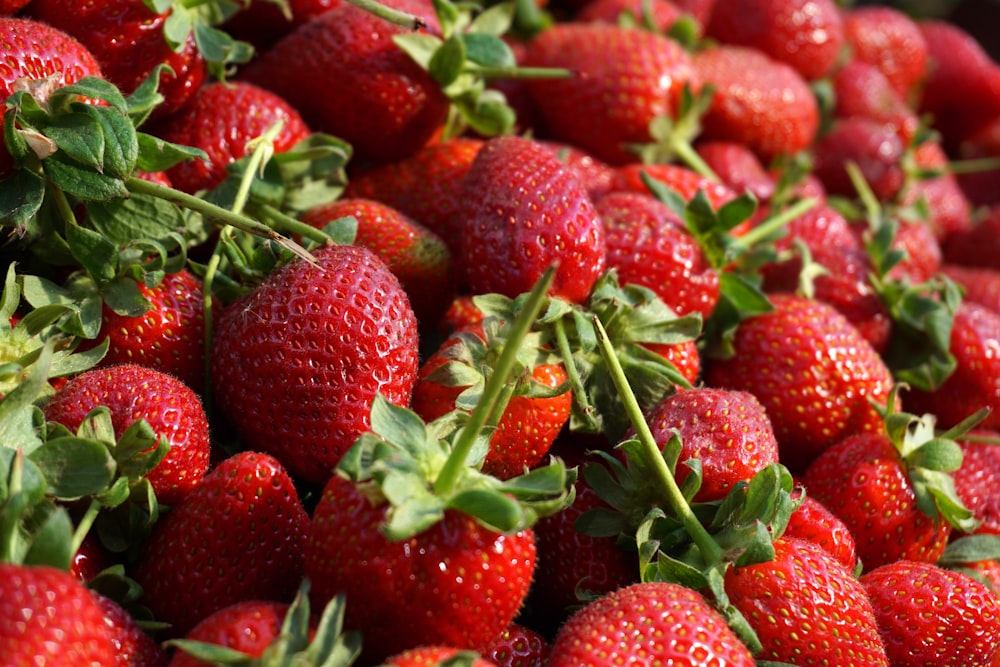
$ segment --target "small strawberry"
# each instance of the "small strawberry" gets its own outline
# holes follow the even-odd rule
[[[709,664],[730,665],[734,667],[755,665],[752,654],[727,625],[725,619],[699,593],[680,585],[661,582],[632,584],[599,598],[578,611],[563,624],[553,641],[549,667],[602,667],[620,664],[636,664],[642,661],[690,667]]]
[[[470,667],[496,667],[495,663],[473,652],[449,646],[418,646],[386,658],[385,663],[386,667],[437,667],[444,664],[468,665]]]
[[[767,202],[775,194],[776,188],[775,180],[762,163],[756,154],[742,143],[726,141],[704,141],[696,144],[694,148],[704,161],[723,183],[737,193],[750,192],[759,202]]]
[[[979,523],[973,532],[1000,535],[1000,494],[995,483],[1000,473],[1000,450],[996,446],[1000,433],[985,429],[977,429],[969,432],[966,439],[958,439],[963,454],[961,467],[954,473],[956,490],[960,499],[971,510]]]
[[[514,622],[495,639],[482,653],[485,658],[500,667],[542,667],[547,664],[550,652],[550,646],[547,639],[533,630],[518,623]]]
[[[891,665],[902,667],[932,665],[946,667],[988,667],[995,664],[1000,646],[1000,597],[981,582],[958,572],[950,571],[932,564],[900,560],[867,572],[859,579],[870,598]]]
[[[226,307],[216,321],[211,367],[214,395],[219,407],[248,447],[274,454],[293,475],[321,484],[332,474],[335,465],[361,432],[367,429],[371,402],[378,392],[397,404],[408,403],[418,369],[418,343],[416,317],[398,280],[372,251],[356,246],[333,246],[314,250],[317,266],[300,259],[274,270],[261,285]]]
[[[116,602],[94,591],[92,594],[97,605],[104,614],[105,620],[115,651],[114,667],[166,667],[168,660],[168,654],[147,632],[140,627],[131,613]]]
[[[894,126],[860,114],[835,119],[830,129],[818,138],[813,148],[814,172],[830,194],[853,197],[858,191],[845,166],[849,163],[854,163],[879,201],[891,201],[899,194],[907,178],[902,163],[905,147]]]
[[[815,543],[830,553],[848,570],[853,571],[858,565],[858,561],[855,541],[850,531],[842,521],[813,496],[807,494],[801,498],[802,503],[792,514],[782,536],[795,538]]]
[[[914,101],[927,74],[928,55],[926,42],[915,20],[899,8],[887,5],[854,5],[843,10],[843,30],[845,43],[850,47],[853,59],[869,63],[877,67],[888,80],[901,99],[908,103]]]
[[[834,105],[833,114],[838,118],[848,118],[854,116],[860,116],[892,126],[903,145],[909,145],[919,129],[920,119],[877,66],[856,57],[838,69],[832,78]]]
[[[211,613],[240,601],[254,599],[290,601],[303,575],[302,551],[309,520],[290,477],[278,461],[271,456],[253,452],[241,452],[226,459],[215,468],[157,524],[142,549],[133,575],[143,590],[143,601],[157,620],[171,624],[170,632],[175,636],[182,636]]]

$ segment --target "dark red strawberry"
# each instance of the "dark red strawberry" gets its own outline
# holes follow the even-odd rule
[[[695,145],[695,150],[723,183],[737,193],[749,192],[761,202],[768,202],[777,190],[775,180],[761,162],[757,155],[744,144],[725,141],[704,141]]]
[[[946,667],[988,667],[995,664],[1000,644],[1000,597],[984,584],[962,573],[948,570],[929,563],[898,561],[865,573],[860,580],[869,596],[891,664],[900,666],[931,665]]]
[[[104,620],[104,614],[86,587],[69,573],[47,566],[34,566],[0,563],[0,654],[9,665],[35,665],[56,664],[67,667],[111,666],[116,664],[115,648]]]
[[[378,392],[398,405],[408,403],[418,368],[418,343],[416,319],[398,279],[371,250],[355,246],[330,246],[313,251],[318,266],[300,259],[278,269],[250,293],[229,305],[216,321],[212,361],[212,378],[217,404],[249,447],[274,454],[293,475],[323,484],[344,452],[368,426],[371,401]]]
[[[611,191],[629,191],[650,194],[650,190],[643,180],[643,174],[663,183],[676,192],[686,201],[690,201],[699,191],[703,191],[711,204],[715,209],[738,196],[737,192],[729,186],[712,180],[683,165],[658,163],[646,165],[636,161],[617,168],[611,187]]]
[[[854,5],[843,10],[843,30],[845,42],[851,49],[852,59],[875,65],[888,80],[901,99],[908,103],[915,101],[927,73],[927,44],[915,20],[899,8],[887,5]]]
[[[29,4],[32,0],[0,0],[0,16],[12,16]]]
[[[1000,204],[986,209],[967,230],[957,232],[946,237],[942,244],[944,258],[948,263],[975,267],[996,268],[996,259],[1000,254]]]
[[[865,116],[856,115],[835,119],[831,128],[818,139],[813,147],[814,172],[829,193],[851,197],[857,196],[857,189],[845,166],[849,163],[856,164],[865,181],[880,201],[891,201],[897,196],[904,184],[906,177],[902,163],[905,147],[894,126]]]
[[[265,0],[253,0],[245,5],[222,26],[224,30],[233,36],[251,43],[258,52],[264,52],[280,39],[299,26],[329,9],[342,4],[341,0],[290,0],[287,4],[287,12],[278,3]]]
[[[972,169],[958,173],[956,177],[963,192],[975,207],[986,207],[1000,204],[1000,168],[987,162],[976,169]],[[994,160],[1000,156],[1000,116],[997,116],[964,139],[954,152],[958,159],[972,161],[981,159]]]
[[[253,599],[234,603],[210,614],[200,621],[185,635],[185,639],[228,648],[253,657],[260,657],[267,648],[280,636],[283,622],[290,606],[287,602]],[[207,664],[178,647],[174,653],[169,667],[203,667]]]
[[[958,441],[963,453],[962,465],[954,474],[956,490],[961,500],[973,513],[979,523],[974,532],[1000,535],[1000,494],[995,481],[1000,478],[1000,449],[996,446],[1000,438],[1000,432],[983,429],[974,429],[967,434],[967,438]]]
[[[540,634],[521,624],[514,622],[495,639],[483,652],[484,657],[499,667],[543,667],[547,662],[550,651],[550,646],[548,640]]]
[[[385,665],[393,667],[436,667],[451,661],[463,661],[458,664],[467,664],[471,667],[496,667],[493,662],[484,658],[473,652],[450,646],[419,646],[386,658]]]
[[[210,449],[208,420],[199,397],[190,387],[174,377],[152,368],[130,363],[87,371],[76,376],[53,396],[44,408],[46,419],[62,424],[74,432],[94,408],[105,406],[110,410],[115,432],[119,437],[138,419],[146,420],[156,435],[166,439],[171,446],[166,455],[146,477],[156,492],[158,501],[168,505],[176,504],[197,487],[208,470]]]
[[[614,167],[596,158],[591,154],[573,145],[551,140],[541,140],[543,144],[555,151],[558,157],[577,173],[589,195],[595,202],[606,194],[613,188],[616,171]]]
[[[664,33],[668,33],[670,29],[684,14],[681,8],[675,3],[670,0],[655,0],[646,6],[633,0],[591,0],[585,4],[575,16],[575,20],[581,22],[600,22],[612,24],[618,24],[623,17],[628,17],[637,25],[645,27],[650,23],[649,27],[654,28]]]
[[[902,207],[910,207],[919,212],[919,218],[930,227],[938,241],[942,242],[952,236],[969,230],[972,225],[973,207],[958,181],[957,173],[952,170],[948,157],[939,141],[925,141],[913,150],[911,172],[916,171],[916,177],[911,177],[901,193],[898,204]]]
[[[547,147],[533,140],[514,136],[492,138],[481,148],[468,172],[463,188],[464,216],[459,265],[468,288],[474,293],[496,292],[511,297],[528,292],[552,263],[558,264],[551,293],[572,302],[584,302],[605,265],[605,239],[599,216],[576,174]]]
[[[154,638],[141,628],[132,614],[116,602],[95,591],[93,597],[98,607],[102,610],[115,652],[114,667],[165,667],[169,659],[168,654]]]
[[[779,61],[789,64],[807,80],[817,80],[831,72],[837,62],[844,39],[840,8],[831,0],[715,0],[715,5],[706,29],[706,35],[722,43],[754,48]]]
[[[303,547],[309,520],[290,477],[278,461],[269,455],[252,452],[241,452],[226,459],[210,472],[190,493],[156,524],[134,567],[134,577],[143,589],[142,602],[151,609],[156,619],[171,624],[170,634],[181,637],[203,619],[218,610],[240,601],[258,599],[289,602],[303,576]]]

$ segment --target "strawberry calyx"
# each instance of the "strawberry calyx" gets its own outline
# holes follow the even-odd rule
[[[227,647],[206,642],[180,638],[168,640],[165,645],[174,647],[207,664],[249,667],[274,667],[293,664],[320,665],[327,667],[346,667],[354,663],[361,651],[361,633],[357,631],[344,632],[343,628],[347,599],[342,595],[335,596],[324,608],[318,622],[313,630],[309,596],[309,582],[306,578],[302,583],[283,620],[278,637],[258,657]]]
[[[654,118],[649,125],[649,135],[653,140],[648,143],[627,146],[643,164],[670,163],[678,158],[682,163],[713,183],[721,182],[720,178],[692,147],[693,142],[702,132],[700,120],[710,106],[715,91],[712,85],[703,86],[696,93],[688,82],[683,86],[679,99],[677,111],[674,115],[664,115]]]
[[[224,80],[229,67],[249,62],[254,52],[251,44],[233,39],[229,34],[215,27],[223,23],[239,9],[239,4],[231,0],[142,0],[152,12],[164,18],[162,27],[164,38],[173,52],[181,52],[192,38],[211,75]]]
[[[562,461],[553,457],[548,465],[538,467],[504,481],[479,471],[491,434],[510,395],[509,379],[521,352],[521,344],[547,298],[546,293],[555,272],[550,268],[529,293],[520,300],[521,305],[507,335],[507,341],[471,412],[459,408],[427,424],[412,410],[394,405],[378,394],[371,407],[370,430],[362,434],[337,465],[337,473],[351,480],[373,504],[389,503],[382,531],[390,540],[401,540],[420,533],[442,520],[446,511],[458,511],[476,519],[482,525],[497,532],[512,533],[530,527],[539,518],[559,511],[573,501],[576,469],[567,469]]]

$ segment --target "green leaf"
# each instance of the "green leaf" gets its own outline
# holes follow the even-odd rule
[[[937,565],[955,565],[968,564],[990,560],[1000,560],[1000,535],[988,534],[974,534],[953,539],[946,548],[942,556],[938,561]]]
[[[73,255],[93,278],[99,282],[108,281],[116,277],[118,266],[118,247],[101,234],[76,225],[68,225],[66,231],[66,238],[70,246]]]
[[[38,213],[41,208],[45,195],[45,183],[43,179],[33,172],[25,169],[17,169],[8,177],[0,182],[0,225],[14,227],[16,235],[23,236],[26,232],[29,225]]]
[[[137,282],[131,278],[122,276],[115,278],[105,285],[102,294],[105,303],[111,310],[120,315],[133,318],[140,317],[149,311],[151,307],[149,300],[143,295]]]
[[[25,565],[41,566],[42,565],[54,567],[68,572],[74,555],[71,548],[73,531],[73,525],[68,513],[64,508],[51,504],[46,506],[42,512],[44,516],[31,535],[31,543],[22,561]]]
[[[392,444],[401,447],[412,454],[417,454],[425,449],[428,437],[425,425],[422,419],[413,411],[394,404],[378,393],[372,403],[370,414],[371,430]]]
[[[121,179],[105,175],[78,165],[64,153],[60,151],[55,153],[44,161],[44,171],[49,181],[69,194],[87,201],[105,201],[116,198],[126,197],[129,193]]]
[[[132,122],[134,127],[138,128],[164,100],[163,95],[158,92],[158,88],[160,77],[165,74],[174,72],[172,68],[165,64],[160,64],[155,67],[127,98],[127,112]]]
[[[443,41],[439,38],[429,34],[413,32],[413,33],[398,34],[393,36],[394,43],[411,57],[422,69],[430,71],[431,63],[438,49],[443,45]]]
[[[429,494],[425,497],[409,501],[392,507],[387,516],[387,522],[382,526],[383,534],[391,541],[399,541],[416,535],[439,522],[443,516],[444,507],[440,500]]]
[[[135,241],[147,239],[163,243],[173,240],[172,235],[185,228],[185,222],[183,214],[179,207],[158,197],[137,193],[126,198],[105,202],[95,202],[87,205],[87,224],[111,242],[123,247]]]
[[[519,503],[502,493],[488,489],[470,489],[458,493],[449,500],[448,507],[459,511],[478,520],[485,525],[499,532],[510,532],[523,528],[524,518],[524,513]]]
[[[55,117],[44,131],[45,135],[54,140],[62,151],[70,158],[84,166],[103,173],[103,166],[105,141],[100,122],[92,115],[85,113],[78,114],[68,114]]]
[[[131,176],[137,162],[139,149],[135,129],[130,119],[123,113],[107,107],[99,107],[86,105],[82,107],[96,120],[100,127],[104,138],[103,167],[104,173],[122,178]]]
[[[448,86],[454,82],[462,72],[466,61],[466,50],[465,41],[459,36],[453,36],[445,41],[434,53],[429,62],[428,71],[437,83],[443,88]]]
[[[515,4],[511,2],[501,2],[488,7],[477,15],[470,24],[466,35],[479,34],[500,37],[508,33],[512,26],[516,8]]]
[[[466,55],[465,59],[480,66],[488,68],[513,68],[517,67],[516,59],[512,50],[499,36],[480,33],[465,33],[460,37],[464,43]]]
[[[30,458],[42,472],[49,486],[49,494],[60,500],[75,500],[88,495],[94,495],[107,487],[114,477],[115,463],[106,446],[99,442],[76,437],[65,437],[51,440],[30,454]]]
[[[88,76],[80,79],[75,83],[58,88],[49,98],[49,104],[54,109],[66,109],[73,105],[77,108],[84,106],[93,106],[80,104],[77,101],[79,97],[98,99],[108,103],[112,109],[123,115],[127,112],[127,103],[121,92],[114,84],[100,77]]]
[[[137,165],[138,169],[149,172],[160,172],[189,159],[200,159],[207,160],[208,156],[203,150],[168,142],[148,134],[140,132],[137,136],[139,151]]]
[[[938,471],[951,472],[957,471],[961,466],[963,458],[963,450],[955,441],[937,438],[922,444],[907,457],[907,462],[911,465]]]

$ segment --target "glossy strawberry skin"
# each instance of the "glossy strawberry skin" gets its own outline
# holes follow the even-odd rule
[[[801,470],[823,450],[852,433],[882,431],[882,420],[869,401],[884,405],[893,384],[891,373],[872,346],[847,319],[828,304],[788,294],[776,294],[769,297],[775,307],[773,311],[743,321],[737,330],[734,341],[735,354],[728,358],[711,359],[703,373],[708,386],[750,391],[765,406],[778,440],[782,462],[794,471]]]
[[[115,650],[101,611],[88,589],[69,573],[46,566],[27,566],[0,562],[0,647],[5,664],[15,667],[43,664],[57,664],[63,667],[87,667],[116,665]]]
[[[752,655],[731,630],[721,615],[693,590],[674,584],[656,582],[636,584],[617,590],[589,604],[574,614],[562,627],[554,639],[549,667],[607,667],[624,664],[639,664],[639,660],[651,660],[653,664],[665,664],[693,667],[697,665],[715,664],[739,667],[755,665]]]
[[[185,639],[198,641],[226,647],[254,657],[260,657],[268,646],[280,636],[282,624],[289,607],[289,603],[265,600],[245,600],[220,609],[203,619],[187,633]],[[174,654],[168,667],[202,667],[205,663],[178,649]]]
[[[314,606],[320,607],[338,593],[346,593],[348,603],[344,628],[361,630],[365,638],[362,656],[372,662],[416,646],[434,644],[482,650],[510,624],[528,592],[535,566],[536,552],[534,533],[529,529],[506,536],[486,529],[467,516],[447,511],[443,520],[414,537],[397,542],[388,541],[379,528],[385,520],[386,505],[374,506],[352,482],[336,475],[329,480],[316,507],[305,549],[306,574],[313,583],[311,594]]]
[[[495,639],[483,652],[484,657],[499,667],[542,667],[546,664],[550,651],[550,646],[547,639],[533,630],[521,624],[514,622]]]
[[[171,447],[164,458],[146,477],[156,492],[158,501],[168,505],[177,503],[198,485],[208,470],[210,454],[209,423],[199,397],[191,388],[176,378],[157,370],[132,363],[91,370],[76,376],[54,395],[44,408],[46,419],[60,423],[75,433],[89,412],[100,405],[109,407],[116,435],[120,437],[135,420],[145,419],[158,436],[166,437]]]
[[[775,540],[775,560],[727,570],[724,586],[730,600],[754,628],[763,646],[757,658],[782,662],[793,661],[802,664],[836,664],[845,667],[879,666],[887,667],[889,663],[879,634],[871,604],[864,589],[853,574],[830,554],[815,544],[793,538]]]
[[[976,519],[981,522],[973,532],[1000,535],[1000,494],[996,482],[1000,477],[1000,449],[990,442],[979,442],[969,439],[959,441],[963,454],[962,466],[954,474],[956,491],[964,504],[973,512]],[[994,430],[978,429],[970,432],[969,436],[981,436],[995,440],[1000,439],[1000,433]]]
[[[981,305],[995,312],[1000,313],[1000,270],[987,268],[971,267],[949,264],[943,264],[941,268],[941,273],[949,278],[964,289],[964,299]]]
[[[860,580],[871,600],[889,658],[894,666],[987,667],[996,664],[996,656],[1000,646],[1000,598],[985,584],[962,573],[944,569],[929,563],[898,561],[865,573]]]
[[[684,83],[694,83],[689,57],[678,42],[650,31],[626,29],[613,24],[573,22],[553,25],[537,34],[529,43],[524,62],[526,66],[569,68],[574,74],[571,78],[536,80],[528,84],[533,99],[553,137],[575,145],[611,164],[622,164],[636,158],[625,145],[650,142],[649,124],[655,118],[676,113]]]
[[[265,52],[241,73],[242,79],[269,89],[281,96],[299,111],[312,129],[336,135],[351,144],[358,162],[385,162],[411,155],[428,142],[444,123],[448,109],[447,99],[431,76],[393,42],[392,38],[406,30],[347,2],[317,16],[289,34]],[[394,0],[390,6],[422,17],[435,31],[437,22],[429,3],[418,0]]]
[[[143,601],[159,620],[170,623],[172,636],[182,636],[203,619],[218,610],[244,600],[257,599],[287,602],[292,599],[303,575],[302,553],[309,520],[290,477],[278,461],[269,455],[253,452],[241,452],[226,459],[210,472],[199,485],[155,525],[153,533],[144,545],[134,570],[134,577],[143,588]]]
[[[854,58],[875,65],[880,70],[903,100],[910,103],[916,95],[918,87],[926,76],[928,57],[926,41],[915,21],[900,9],[886,5],[857,5],[845,9],[843,15],[843,28],[845,41],[850,47]]]
[[[96,592],[91,592],[96,604],[102,610],[115,652],[116,660],[113,667],[165,667],[169,659],[166,650],[139,626],[132,614],[116,602]]]
[[[605,239],[599,218],[590,199],[576,175],[548,148],[532,140],[514,136],[492,138],[481,148],[468,172],[463,189],[465,219],[459,261],[460,270],[471,293],[497,292],[512,298],[529,291],[553,262],[558,263],[550,294],[579,304],[587,299],[593,284],[605,267]]]
[[[331,246],[314,251],[318,268],[300,260],[276,270],[255,290],[229,305],[216,321],[211,373],[217,404],[249,447],[274,454],[292,474],[321,485],[327,480],[343,453],[368,426],[371,402],[379,391],[392,403],[407,404],[418,370],[418,335],[415,315],[398,280],[372,251],[356,246]]]
[[[242,81],[211,82],[201,87],[184,107],[150,130],[151,133],[167,141],[200,149],[208,155],[207,159],[193,159],[182,162],[166,171],[174,187],[188,193],[212,189],[225,178],[227,165],[247,155],[247,143],[263,135],[276,123],[284,123],[273,143],[274,151],[278,153],[285,152],[310,134],[310,130],[296,109],[278,95],[258,86]]]
[[[792,514],[783,534],[784,537],[791,537],[815,543],[830,553],[846,568],[853,572],[858,564],[856,544],[853,536],[847,526],[833,513],[815,497],[807,494],[801,499],[802,503]]]
[[[806,490],[846,524],[855,540],[858,555],[866,571],[899,559],[936,563],[942,554],[952,532],[951,526],[943,520],[931,518],[917,507],[916,493],[896,449],[884,433],[865,433],[848,437],[825,450],[807,468],[802,478]]]
[[[419,646],[399,653],[386,659],[385,665],[395,667],[434,667],[444,664],[449,660],[457,658],[462,653],[462,649],[449,646]],[[494,663],[482,657],[476,657],[471,660],[471,667],[495,667]]]

